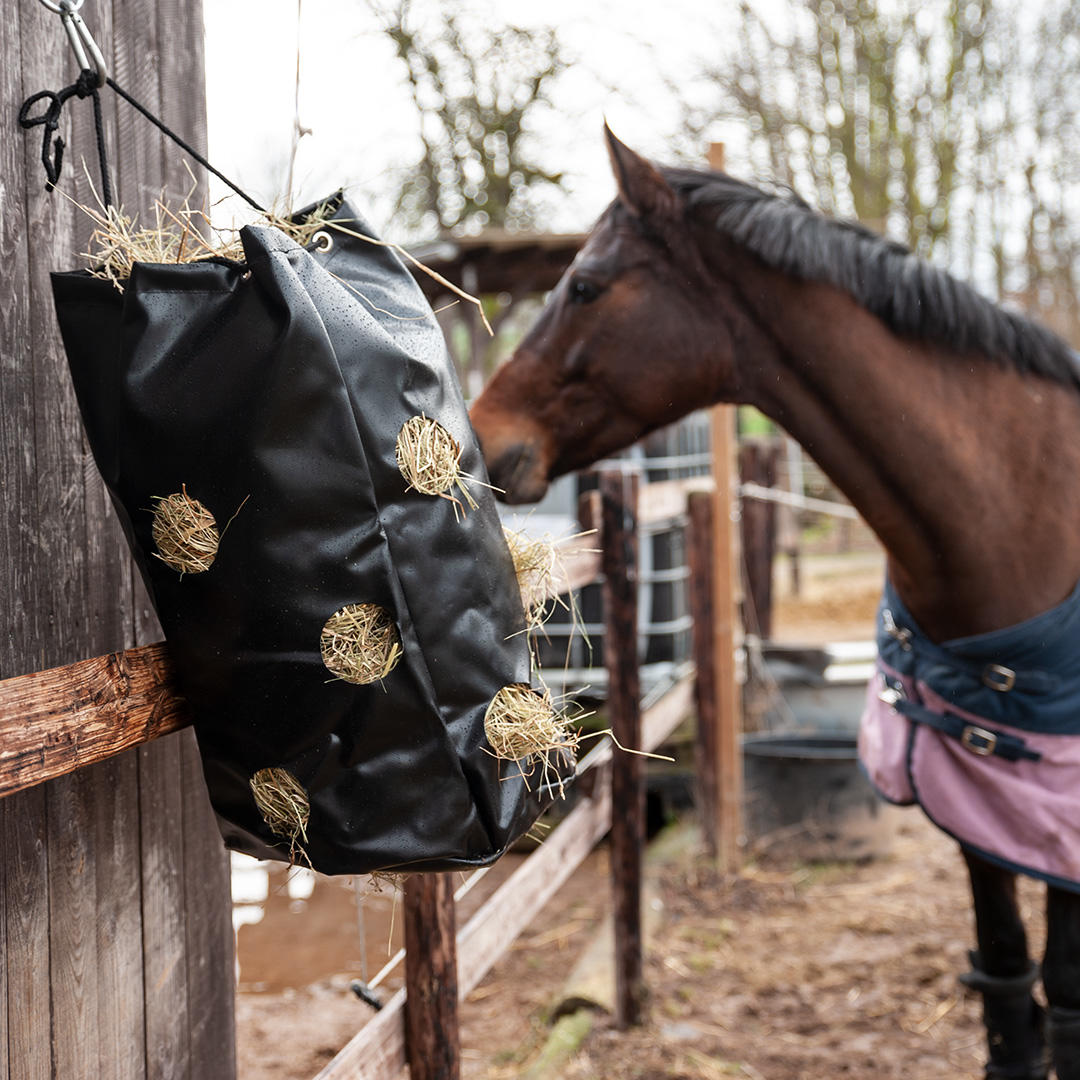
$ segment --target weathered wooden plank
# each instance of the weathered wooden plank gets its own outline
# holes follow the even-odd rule
[[[3,835],[0,844],[6,868],[5,885],[6,948],[4,959],[7,986],[8,1036],[7,1054],[10,1062],[17,1063],[19,1080],[52,1080],[51,1049],[50,958],[46,801],[44,788],[37,788],[0,802]]]
[[[642,741],[638,652],[638,581],[637,478],[606,471],[599,477],[602,502],[605,635],[604,652],[608,676],[607,711],[616,740],[624,747],[639,748]],[[611,866],[615,931],[616,1026],[623,1028],[641,1023],[644,996],[641,906],[642,869],[645,834],[645,793],[643,760],[639,755],[623,753],[614,758],[612,768],[612,801],[619,808],[611,829]]]
[[[155,200],[162,196],[164,184],[162,138],[159,132],[126,102],[115,100],[116,132],[116,150],[114,164],[118,200],[127,214],[150,220]],[[159,66],[160,50],[155,0],[113,0],[114,39],[113,50],[113,76],[116,82],[152,111],[159,112],[161,107]],[[129,577],[135,643],[141,644],[161,639],[161,631],[140,575],[132,566]],[[192,70],[189,83],[181,93],[196,108],[203,108],[202,71]],[[201,25],[201,8],[191,15]]]
[[[40,629],[32,670],[68,663],[109,647],[95,649],[88,636],[89,615],[85,544],[86,530],[80,417],[55,319],[49,274],[55,269],[74,265],[75,209],[68,199],[47,192],[36,180],[42,177],[39,145],[36,139],[23,139],[26,173],[31,179],[26,192],[29,254],[27,289],[30,300],[32,374],[34,383],[34,408],[32,437],[35,445],[35,484],[38,509],[30,585],[33,611]],[[57,17],[39,5],[22,5],[24,25],[21,38],[24,81],[34,89],[57,88],[74,79],[74,63]],[[77,109],[78,116],[66,118],[65,126],[85,124],[88,114]]]
[[[611,821],[610,775],[605,771],[597,775],[592,796],[579,801],[567,817],[474,914],[460,931],[458,939],[458,975],[459,991],[462,998],[472,991],[521,933],[565,883],[609,829]]]
[[[188,1080],[190,1052],[187,971],[187,919],[184,908],[185,894],[183,847],[183,789],[181,777],[181,739],[188,733],[178,732],[138,750],[139,766],[141,845],[143,970],[146,1017],[146,1075],[149,1080]]]
[[[405,1007],[406,1051],[411,1080],[459,1080],[461,1073],[461,1049],[457,1007],[458,1001],[455,907],[451,874],[411,874],[406,878],[403,917],[406,954],[406,1000]]]
[[[49,851],[48,869],[49,889],[50,980],[55,1010],[60,1002],[61,1022],[53,1024],[52,1038],[53,1075],[58,1076],[89,1076],[100,1068],[98,1033],[97,929],[96,832],[93,825],[98,777],[91,771],[84,771],[52,781],[45,789]]]
[[[4,963],[0,963],[0,1080],[10,1080],[8,1051],[8,1018],[7,947],[7,922],[4,910],[0,905],[0,957],[6,958]],[[7,896],[7,861],[4,855],[6,851],[5,805],[0,802],[0,901]]]
[[[707,475],[682,479],[659,481],[642,486],[639,493],[638,522],[643,525],[653,524],[685,516],[687,497],[691,492],[713,490],[713,479]]]
[[[405,1035],[405,1007],[406,995],[404,989],[398,991],[349,1043],[317,1075],[315,1080],[389,1080],[397,1077],[406,1066]]]
[[[556,561],[552,577],[551,597],[557,597],[573,590],[578,590],[595,581],[601,572],[598,534],[590,533],[589,535],[562,542],[556,546]]]
[[[27,169],[25,141],[10,129],[0,141],[0,263],[4,268],[4,287],[0,288],[0,465],[3,475],[0,503],[0,610],[5,614],[0,639],[0,678],[28,669],[23,640],[33,640],[38,627],[33,606],[32,572],[37,524],[33,422],[33,392],[29,290],[26,284],[29,275],[26,206]],[[20,47],[20,27],[23,5],[10,5],[0,23],[0,99],[12,114],[24,96]],[[31,138],[40,151],[40,137]]]
[[[697,717],[695,748],[695,767],[698,809],[706,851],[715,859],[719,850],[719,825],[720,819],[717,738],[718,733],[715,649],[713,640],[714,612],[713,552],[713,496],[707,492],[690,493],[688,501],[689,523],[686,536],[691,579],[690,604],[693,623],[692,632],[693,652],[697,674],[694,699]]]
[[[163,643],[94,658],[66,666],[0,681],[0,796],[67,773],[186,726],[190,722],[184,702],[175,693],[172,671]]]
[[[738,839],[741,832],[742,762],[740,738],[741,722],[741,703],[735,668],[736,630],[738,626],[736,536],[732,515],[735,495],[734,466],[734,406],[718,405],[711,410],[710,418],[714,482],[712,520],[713,639],[716,701],[716,757],[718,832],[718,858],[725,867],[733,867],[738,859]]]
[[[143,992],[140,859],[140,830],[138,814],[138,770],[137,751],[131,750],[89,769],[96,779],[96,797],[91,808],[95,826],[97,901],[96,915],[98,1002],[98,1060],[102,1060],[101,1047],[108,1047],[108,1075],[119,1080],[142,1080],[145,1074],[145,1008]]]
[[[209,800],[194,734],[186,731],[180,738],[184,816],[183,842],[187,962],[187,986],[190,1035],[190,1070],[193,1080],[210,1076],[224,1080],[235,1075],[235,996],[231,991],[231,974],[234,970],[234,936],[231,914],[230,863]]]

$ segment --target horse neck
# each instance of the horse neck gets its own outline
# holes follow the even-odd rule
[[[741,399],[759,407],[801,443],[861,513],[887,549],[890,575],[903,600],[928,632],[939,640],[1004,627],[1047,609],[1066,597],[1080,575],[1080,446],[1080,396],[1071,389],[995,365],[980,356],[960,356],[929,344],[898,339],[877,319],[836,288],[789,279],[748,259],[733,277],[749,320],[741,331],[753,360],[740,368]]]

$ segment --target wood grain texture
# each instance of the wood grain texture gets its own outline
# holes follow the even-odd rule
[[[234,937],[231,906],[230,858],[221,839],[203,777],[202,766],[193,732],[187,731],[180,736],[182,802],[184,815],[183,845],[186,928],[188,1015],[191,1077],[233,1077],[236,1071],[235,1033],[235,995],[230,992],[231,985],[222,985],[223,978],[234,971]]]
[[[137,751],[131,750],[88,769],[96,781],[93,811],[96,850],[95,871],[97,887],[96,913],[98,1047],[109,1047],[108,1066],[110,1076],[120,1080],[141,1080],[145,1074],[145,1004],[142,989],[143,979],[139,804]]]
[[[406,999],[405,1006],[406,1052],[411,1080],[459,1080],[461,1073],[461,1054],[458,1015],[458,987],[454,887],[452,876],[444,873],[410,874],[405,881],[403,915],[406,956]]]
[[[145,1003],[146,1077],[150,1080],[197,1080],[191,1076],[187,967],[187,921],[199,913],[185,911],[183,782],[181,777],[182,739],[186,732],[177,732],[137,751],[139,758],[142,900],[143,979]]]
[[[713,615],[712,632],[714,654],[716,717],[715,769],[717,778],[718,858],[722,866],[732,868],[738,863],[742,805],[741,700],[735,669],[736,632],[738,627],[737,572],[737,539],[732,512],[736,495],[735,466],[735,412],[733,406],[721,405],[711,409],[710,420],[714,482],[712,520]]]
[[[638,654],[638,575],[637,478],[606,470],[601,476],[604,594],[604,653],[608,676],[607,711],[615,737],[622,746],[638,750],[642,743]],[[616,1024],[621,1029],[641,1023],[644,995],[641,909],[643,858],[645,838],[645,791],[643,759],[639,755],[622,753],[615,756],[612,765],[612,802],[618,808],[611,829],[611,865],[615,934]]]
[[[0,796],[69,773],[186,726],[191,722],[183,700],[176,695],[171,665],[163,644],[157,644],[0,681]]]
[[[692,648],[697,670],[694,696],[697,719],[695,743],[695,769],[697,788],[697,803],[705,847],[709,856],[715,859],[719,853],[720,817],[717,739],[718,733],[715,652],[713,637],[714,613],[713,552],[713,496],[699,491],[690,495],[688,502],[689,523],[687,531],[688,558],[692,585],[689,592],[692,621]]]
[[[97,778],[92,772],[83,771],[56,780],[45,788],[49,845],[48,879],[49,887],[50,981],[55,1009],[59,1007],[64,1021],[52,1027],[54,1076],[89,1076],[98,1069],[98,1002],[96,917],[97,901],[96,860],[96,830],[86,825],[94,818]]]
[[[53,1075],[51,1055],[51,1019],[47,822],[45,788],[36,788],[0,802],[0,819],[4,828],[0,839],[6,871],[4,900],[7,944],[4,959],[7,986],[8,1038],[7,1051],[9,1062],[16,1064],[18,1080],[49,1080]]]

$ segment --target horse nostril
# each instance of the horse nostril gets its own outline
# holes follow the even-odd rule
[[[488,466],[490,480],[502,500],[511,504],[537,501],[548,487],[546,477],[542,473],[538,451],[535,445],[525,442],[512,444],[503,449]]]

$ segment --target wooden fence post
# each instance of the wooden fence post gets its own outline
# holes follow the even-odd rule
[[[641,748],[640,684],[638,662],[638,540],[636,516],[638,479],[613,470],[600,473],[603,590],[605,615],[604,654],[608,677],[607,708],[614,735],[623,747]],[[615,751],[612,776],[611,870],[614,899],[616,997],[616,1024],[621,1029],[641,1022],[643,997],[641,900],[642,866],[645,832],[645,797],[643,760],[639,755]]]
[[[715,859],[719,851],[719,792],[717,738],[717,701],[714,635],[713,528],[713,498],[711,492],[699,491],[688,494],[688,525],[687,540],[690,575],[690,599],[695,680],[694,693],[697,718],[695,750],[695,767],[698,795],[698,807],[705,847],[709,857]]]
[[[208,800],[190,730],[0,800],[0,1016],[0,1077],[63,1077],[104,1076],[124,1080],[171,1076],[228,1078],[234,1074],[232,932],[228,860]],[[0,25],[0,106],[8,126],[0,143],[0,257],[5,269],[0,286],[0,604],[6,620],[0,639],[0,680],[109,653],[159,635],[98,472],[89,458],[56,322],[48,274],[81,265],[91,223],[72,203],[95,204],[81,161],[97,162],[92,104],[70,99],[60,129],[68,145],[59,192],[47,195],[41,161],[42,128],[24,134],[13,125],[20,103],[32,93],[72,83],[77,66],[59,17],[35,2],[6,5]],[[201,0],[127,0],[87,5],[82,12],[117,81],[197,146],[205,147]],[[190,185],[180,150],[164,150],[161,134],[104,88],[104,137],[120,204],[145,214],[165,183],[182,194]]]
[[[460,1041],[457,1006],[458,994],[455,901],[452,875],[444,873],[420,873],[407,876],[404,889],[404,923],[406,958],[406,1050],[411,1080],[460,1080]]]
[[[736,532],[732,514],[735,498],[734,469],[735,439],[734,406],[718,405],[711,410],[711,433],[714,483],[712,517],[712,631],[715,714],[715,740],[712,751],[717,780],[716,821],[717,857],[724,868],[734,867],[738,857],[738,839],[741,833],[742,761],[740,738],[741,706],[735,666],[736,629],[738,624],[738,607],[736,599]]]

